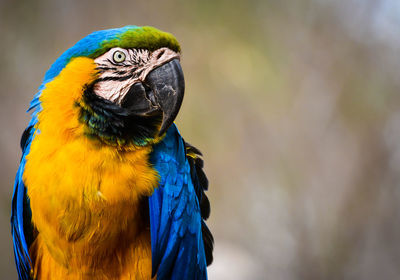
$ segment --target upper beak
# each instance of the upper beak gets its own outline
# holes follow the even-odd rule
[[[164,134],[165,132],[174,121],[178,113],[183,100],[185,86],[183,72],[178,59],[174,59],[154,69],[148,73],[143,83],[139,82],[133,85],[121,103],[122,106],[139,115],[146,116],[151,116],[160,111],[162,112],[162,122],[159,130],[158,135]]]
[[[153,91],[156,103],[160,108],[163,114],[161,127],[158,135],[162,135],[174,121],[178,113],[182,103],[185,89],[184,77],[182,69],[178,59],[174,59],[166,63],[151,71],[146,77],[145,82],[151,89]]]

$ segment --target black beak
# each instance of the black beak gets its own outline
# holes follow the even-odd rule
[[[122,101],[121,106],[130,110],[131,111],[143,116],[148,116],[159,115],[156,113],[162,113],[162,122],[159,130],[158,135],[162,135],[174,121],[178,113],[183,100],[185,86],[183,72],[178,59],[174,59],[156,68],[149,73],[145,79],[144,83],[135,83],[131,88],[128,93]]]
[[[173,59],[173,60],[151,71],[146,77],[145,82],[152,90],[154,93],[156,104],[159,106],[163,113],[162,124],[159,133],[160,136],[166,131],[176,118],[183,100],[185,85],[183,72],[178,59]]]

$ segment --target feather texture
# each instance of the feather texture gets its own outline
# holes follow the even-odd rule
[[[32,261],[29,254],[29,248],[33,241],[34,237],[33,227],[31,223],[31,211],[29,203],[29,199],[27,195],[27,191],[22,178],[26,160],[26,156],[29,152],[31,143],[35,132],[34,126],[37,122],[36,114],[34,115],[28,127],[24,132],[21,139],[21,143],[22,155],[20,165],[16,176],[12,200],[11,231],[13,239],[14,255],[19,279],[23,280],[27,280],[31,279]]]
[[[207,196],[206,197],[205,191],[208,190],[208,180],[203,170],[204,163],[201,157],[202,153],[198,149],[186,142],[184,142],[185,145],[187,158],[190,165],[190,171],[192,180],[196,193],[198,199],[200,203],[201,216],[203,220],[201,225],[207,264],[207,266],[211,264],[213,260],[212,251],[213,253],[214,240],[212,235],[205,222],[203,221],[207,220],[210,214],[210,203]]]
[[[184,143],[175,125],[169,128],[163,141],[156,145],[152,154],[151,160],[160,176],[159,186],[149,199],[152,249],[152,263],[153,275],[157,274],[157,279],[207,279],[206,266],[206,260],[201,227],[202,221],[199,204],[195,189],[190,174],[190,166],[186,157],[186,153]]]

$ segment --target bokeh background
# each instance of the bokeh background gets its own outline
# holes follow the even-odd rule
[[[155,26],[176,35],[183,48],[182,62],[187,86],[185,99],[177,123],[185,138],[204,152],[206,164],[205,168],[211,183],[209,194],[212,205],[212,214],[209,225],[215,236],[215,260],[209,271],[209,279],[270,279],[274,280],[317,279],[400,279],[400,0],[309,0],[287,1],[261,0],[236,0],[108,1],[0,0],[0,123],[1,127],[0,148],[0,279],[16,279],[9,226],[10,206],[14,178],[20,158],[19,139],[29,119],[26,109],[46,70],[61,53],[90,32],[130,24]]]

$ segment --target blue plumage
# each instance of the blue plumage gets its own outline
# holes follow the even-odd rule
[[[60,73],[62,69],[66,66],[71,59],[75,57],[87,57],[91,55],[101,48],[101,43],[108,41],[118,38],[118,36],[124,33],[129,30],[135,30],[141,27],[130,25],[120,28],[110,29],[97,31],[90,34],[79,41],[72,47],[66,51],[55,61],[51,67],[46,73],[44,79],[44,84],[50,81]]]
[[[157,279],[207,279],[206,268],[206,260],[202,236],[201,225],[202,221],[199,204],[190,174],[190,166],[187,159],[183,140],[174,124],[169,129],[164,140],[155,147],[151,157],[151,161],[158,172],[160,176],[160,185],[149,199],[152,249],[153,259],[153,274],[157,271]]]

